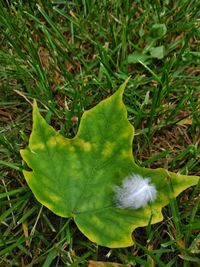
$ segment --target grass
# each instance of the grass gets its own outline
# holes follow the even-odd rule
[[[136,161],[139,165],[154,168],[163,166],[171,171],[187,174],[200,175],[199,162],[200,149],[199,144],[200,107],[199,102],[200,91],[199,74],[200,70],[199,29],[198,15],[200,4],[196,1],[183,0],[175,1],[97,1],[93,0],[75,1],[4,1],[0,0],[0,24],[1,30],[0,47],[0,85],[1,89],[0,110],[1,119],[0,128],[1,175],[0,192],[0,266],[87,266],[90,260],[116,262],[130,266],[198,266],[199,262],[199,232],[200,228],[199,217],[199,187],[190,188],[163,209],[164,220],[160,223],[136,230],[134,234],[136,241],[135,246],[124,249],[109,249],[98,246],[87,240],[78,230],[72,220],[57,217],[35,200],[22,175],[23,163],[18,151],[27,144],[31,129],[31,102],[36,99],[47,121],[68,138],[76,134],[82,113],[110,95],[127,77],[131,76],[124,98],[128,111],[128,119],[134,126],[137,132],[132,145]]]

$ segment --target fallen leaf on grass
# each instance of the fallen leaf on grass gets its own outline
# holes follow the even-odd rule
[[[156,223],[164,219],[160,210],[169,203],[171,198],[175,197],[190,186],[197,184],[199,178],[196,176],[189,176],[173,173],[161,168],[157,169],[142,168],[134,162],[132,151],[132,142],[134,135],[134,129],[127,119],[127,111],[122,99],[124,89],[126,85],[127,80],[112,96],[102,101],[92,109],[85,112],[82,117],[77,135],[72,139],[67,139],[54,130],[45,120],[40,114],[36,102],[34,103],[33,114],[33,127],[28,146],[21,153],[22,157],[32,171],[23,170],[23,173],[28,184],[38,201],[48,208],[56,214],[62,217],[73,217],[75,222],[80,230],[84,234],[92,241],[100,245],[112,248],[130,246],[133,244],[132,233],[135,228],[139,227],[146,226],[150,223]],[[116,187],[122,186],[123,182],[131,175],[143,177],[145,181],[150,181],[155,188],[156,192],[156,199],[147,205],[137,209],[131,208],[120,208],[116,200]],[[139,192],[144,189],[138,188]]]

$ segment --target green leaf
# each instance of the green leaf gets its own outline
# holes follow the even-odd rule
[[[167,28],[165,24],[154,24],[151,29],[150,34],[152,38],[157,39],[161,39],[167,32]]]
[[[150,50],[151,57],[161,59],[164,57],[164,46],[160,46],[158,47],[152,47]]]
[[[135,228],[158,222],[163,219],[161,211],[162,207],[168,204],[171,198],[175,197],[188,187],[195,185],[198,181],[198,177],[194,176],[186,176],[169,172],[164,169],[160,169],[154,170],[140,167],[135,164],[132,153],[132,142],[134,134],[133,126],[128,122],[126,108],[122,100],[123,93],[127,80],[112,96],[106,99],[90,110],[85,112],[82,117],[78,132],[75,138],[71,139],[65,138],[48,125],[39,112],[36,103],[34,103],[33,114],[33,127],[28,147],[20,152],[23,158],[32,171],[23,171],[26,181],[37,199],[40,202],[56,214],[63,217],[73,217],[79,229],[92,241],[104,246],[115,248],[116,247],[126,247],[133,245],[132,233]],[[116,202],[115,190],[116,186],[120,186],[125,178],[131,174],[135,174],[150,178],[157,190],[157,196],[155,201],[143,208],[136,209],[124,208],[119,208]]]
[[[132,54],[128,55],[127,60],[128,64],[133,64],[137,63],[141,61],[144,63],[147,63],[149,58],[152,58],[148,55],[144,54],[140,52],[133,52]]]

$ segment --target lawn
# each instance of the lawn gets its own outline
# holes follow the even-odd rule
[[[65,137],[71,138],[76,135],[83,112],[91,108],[115,92],[126,79],[130,78],[123,97],[128,113],[128,119],[135,129],[135,136],[133,142],[133,154],[137,164],[144,167],[155,168],[162,167],[174,172],[189,175],[200,175],[200,69],[199,20],[200,2],[187,0],[173,1],[113,1],[78,0],[68,1],[57,0],[25,1],[0,1],[0,146],[0,267],[17,266],[53,266],[108,266],[102,262],[113,262],[113,266],[170,266],[196,266],[200,264],[199,255],[200,232],[199,185],[190,188],[181,194],[162,210],[164,218],[162,222],[146,227],[137,228],[134,232],[135,244],[127,248],[111,249],[92,243],[79,231],[73,220],[59,217],[38,202],[27,185],[21,170],[26,168],[19,151],[27,145],[32,127],[32,102],[36,99],[41,113],[50,124]],[[100,260],[102,265],[97,265]]]

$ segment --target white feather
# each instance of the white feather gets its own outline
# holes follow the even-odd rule
[[[139,175],[135,174],[133,174],[124,179],[122,186],[117,186],[115,187],[116,197],[117,206],[120,208],[129,208],[136,209],[144,207],[150,202],[152,202],[156,199],[157,191],[155,187],[151,182],[150,178],[145,178]]]

